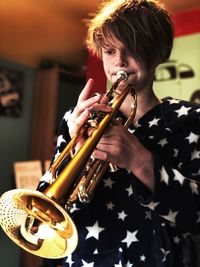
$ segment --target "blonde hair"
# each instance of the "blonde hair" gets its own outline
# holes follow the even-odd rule
[[[134,57],[145,64],[149,67],[152,63],[157,65],[165,61],[170,55],[173,44],[173,24],[170,15],[159,1],[153,0],[111,0],[102,3],[97,13],[88,23],[88,29],[86,43],[89,50],[101,57],[101,49],[109,36],[114,36],[121,41]]]

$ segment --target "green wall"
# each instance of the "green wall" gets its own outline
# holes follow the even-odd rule
[[[24,84],[22,104],[22,112],[21,116],[17,118],[0,116],[0,180],[1,184],[0,189],[0,195],[6,191],[13,189],[15,186],[13,171],[13,161],[21,161],[28,160],[29,156],[29,146],[31,134],[31,130],[32,116],[34,88],[35,79],[36,71],[26,66],[17,64],[0,58],[0,68],[6,68],[14,70],[21,71],[24,73]],[[0,228],[0,263],[1,267],[20,267],[20,250],[4,233]]]

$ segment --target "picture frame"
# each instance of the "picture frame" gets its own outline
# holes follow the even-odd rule
[[[20,117],[22,112],[22,102],[23,98],[24,82],[24,74],[22,71],[0,67],[0,116],[15,117]]]

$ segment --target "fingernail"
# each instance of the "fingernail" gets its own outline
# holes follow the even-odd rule
[[[98,99],[102,96],[100,94],[96,93],[93,95],[94,100],[95,99]]]
[[[97,92],[93,94],[93,97],[97,96],[101,96],[101,94]]]

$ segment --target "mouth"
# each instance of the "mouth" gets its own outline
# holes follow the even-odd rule
[[[126,73],[128,77],[127,76],[127,81],[131,75],[132,76],[134,77],[135,76],[136,78],[136,72],[128,72],[124,70],[121,71],[127,72]],[[113,80],[116,80],[117,78],[117,73],[119,72],[115,72],[111,74],[113,78]]]

